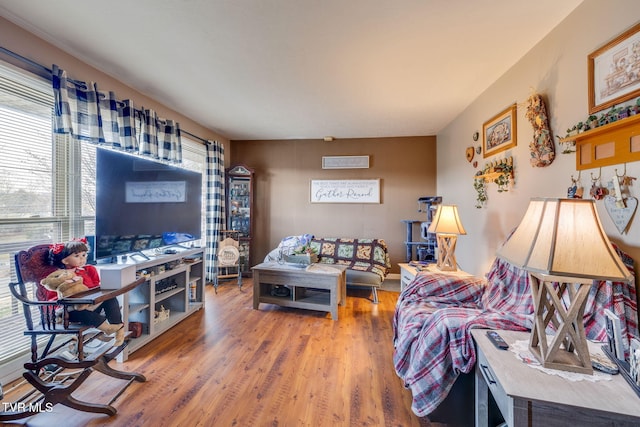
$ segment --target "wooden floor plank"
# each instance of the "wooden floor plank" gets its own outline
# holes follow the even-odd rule
[[[119,413],[112,417],[82,413],[56,405],[53,413],[37,415],[21,422],[33,426],[50,426],[58,421],[67,426],[212,426],[436,426],[425,419],[417,418],[411,411],[411,396],[393,370],[392,320],[398,293],[379,291],[379,304],[372,304],[368,290],[349,290],[346,305],[339,307],[339,321],[333,321],[328,313],[261,304],[259,310],[252,310],[252,285],[250,279],[245,279],[242,290],[230,285],[220,286],[216,295],[212,287],[206,287],[206,308],[191,316],[149,344],[132,354],[127,362],[114,365],[119,369],[139,371],[147,377],[147,382],[130,386],[115,403]],[[119,384],[94,373],[75,395],[87,399],[104,397]]]

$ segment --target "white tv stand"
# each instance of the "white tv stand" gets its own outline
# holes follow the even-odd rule
[[[140,261],[127,256],[127,263],[97,264],[100,273],[102,286],[114,288],[134,281],[142,275],[147,275],[148,280],[133,290],[118,297],[122,308],[124,324],[127,331],[129,322],[142,322],[142,333],[140,337],[130,339],[129,344],[117,357],[120,362],[127,360],[128,356],[198,310],[204,308],[204,248],[181,250],[175,254],[164,254]],[[171,314],[165,319],[156,318],[156,312],[160,312],[163,307]]]

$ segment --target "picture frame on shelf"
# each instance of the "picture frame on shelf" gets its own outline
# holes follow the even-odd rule
[[[517,107],[515,103],[510,106],[483,124],[483,157],[485,158],[493,155],[513,147],[517,146],[517,116],[516,118]]]
[[[589,114],[600,111],[634,98],[640,96],[640,23],[639,23],[588,55],[588,88]]]
[[[604,311],[606,323],[607,339],[610,351],[617,359],[624,361],[625,359],[625,349],[622,341],[623,337],[621,322],[620,318],[609,309],[605,309]]]

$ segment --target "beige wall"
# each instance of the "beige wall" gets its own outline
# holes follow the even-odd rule
[[[160,117],[174,120],[180,123],[181,128],[203,139],[216,140],[229,145],[228,140],[175,111],[169,106],[163,105],[144,94],[126,85],[97,69],[79,60],[1,17],[0,18],[0,38],[2,47],[30,60],[51,69],[52,64],[56,64],[67,72],[70,78],[80,80],[97,82],[99,90],[105,90],[114,91],[119,99],[132,99],[137,107],[143,106],[155,110]],[[14,62],[19,66],[25,66],[20,62]],[[10,62],[10,58],[1,58]]]
[[[256,236],[254,260],[258,260],[285,235],[308,232],[318,235],[352,235],[356,237],[384,237],[389,244],[394,264],[404,259],[404,219],[424,219],[417,211],[416,199],[421,196],[437,194],[443,196],[446,203],[457,203],[468,234],[459,238],[456,252],[461,268],[478,275],[487,273],[498,246],[510,230],[517,225],[531,197],[564,197],[572,176],[577,177],[573,155],[558,154],[557,160],[548,168],[531,168],[528,163],[528,145],[534,132],[524,116],[526,100],[532,88],[545,95],[553,134],[559,134],[587,116],[587,55],[636,23],[640,14],[640,2],[633,0],[586,0],[573,13],[470,105],[437,136],[437,179],[435,137],[336,140],[330,143],[322,141],[241,141],[230,143],[223,137],[75,58],[0,17],[0,39],[3,47],[48,67],[55,63],[67,70],[72,78],[97,81],[101,88],[115,91],[119,98],[132,98],[136,104],[154,108],[161,116],[178,120],[182,128],[204,138],[220,140],[226,144],[227,164],[244,163],[256,169]],[[494,185],[489,185],[489,200],[486,208],[476,209],[472,177],[476,171],[464,157],[465,147],[479,145],[470,139],[474,132],[482,129],[482,123],[514,102],[518,103],[518,146],[506,153],[515,157],[516,184],[508,193],[497,193]],[[378,205],[313,205],[309,203],[308,187],[310,178],[381,178],[382,203]],[[597,204],[606,232],[636,259],[640,259],[640,223],[636,217],[627,234],[621,235],[614,226],[601,203]],[[321,170],[320,163],[321,155],[366,155],[372,155],[370,170]],[[627,174],[640,178],[640,161],[627,165]],[[580,177],[587,191],[591,183],[588,170]],[[613,177],[615,167],[602,168],[603,178]],[[636,180],[630,191],[637,198],[640,194],[640,184]]]
[[[463,221],[468,234],[458,240],[457,259],[463,269],[476,274],[487,273],[496,250],[509,231],[516,226],[524,213],[531,197],[565,197],[572,177],[578,177],[575,167],[575,155],[558,154],[555,162],[547,168],[534,168],[529,165],[529,146],[534,130],[525,117],[526,101],[532,88],[546,96],[553,134],[564,135],[565,130],[588,116],[587,83],[587,56],[592,52],[635,24],[640,16],[640,3],[636,0],[586,0],[565,20],[477,99],[438,136],[438,192],[450,202],[458,204],[464,216]],[[476,195],[472,185],[472,178],[476,171],[463,157],[465,147],[473,145],[472,134],[481,129],[484,122],[514,102],[518,104],[517,127],[518,146],[506,153],[515,159],[515,185],[508,193],[498,193],[494,184],[489,185],[489,200],[485,209],[474,208]],[[623,235],[617,230],[606,211],[601,200],[597,204],[600,217],[608,235],[640,261],[640,219],[637,213],[628,233]],[[599,170],[582,171],[581,181],[587,195],[591,185],[590,172],[598,176]],[[623,165],[602,168],[603,181],[612,179],[616,167],[621,174]],[[630,176],[640,177],[640,162],[627,164],[627,171]],[[640,184],[636,180],[630,190],[634,197],[640,197]]]
[[[323,237],[382,238],[388,243],[393,268],[392,272],[399,273],[397,262],[404,262],[406,229],[403,219],[426,220],[426,215],[418,212],[417,198],[436,194],[436,137],[400,137],[393,138],[340,139],[330,142],[319,140],[239,141],[232,141],[233,149],[231,164],[245,164],[255,170],[255,177],[253,264],[257,263],[286,236],[308,233]],[[381,204],[310,204],[310,179],[381,179]],[[370,169],[351,169],[323,170],[321,166],[322,156],[337,155],[370,155]]]

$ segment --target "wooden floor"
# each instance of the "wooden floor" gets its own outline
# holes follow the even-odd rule
[[[246,278],[242,290],[232,284],[221,285],[216,295],[212,286],[206,286],[206,307],[133,354],[127,362],[120,364],[112,362],[115,368],[142,372],[149,380],[145,383],[133,383],[114,404],[119,413],[112,417],[78,412],[58,405],[51,413],[37,415],[21,422],[32,426],[231,426],[436,426],[425,419],[420,419],[411,412],[411,395],[394,372],[392,361],[392,319],[398,293],[379,291],[379,304],[373,304],[367,291],[349,290],[346,305],[339,308],[339,321],[334,321],[325,313],[261,304],[260,310],[252,310],[252,281]],[[118,381],[95,372],[74,395],[80,398],[93,397],[104,403],[108,400],[108,392],[116,388]]]

